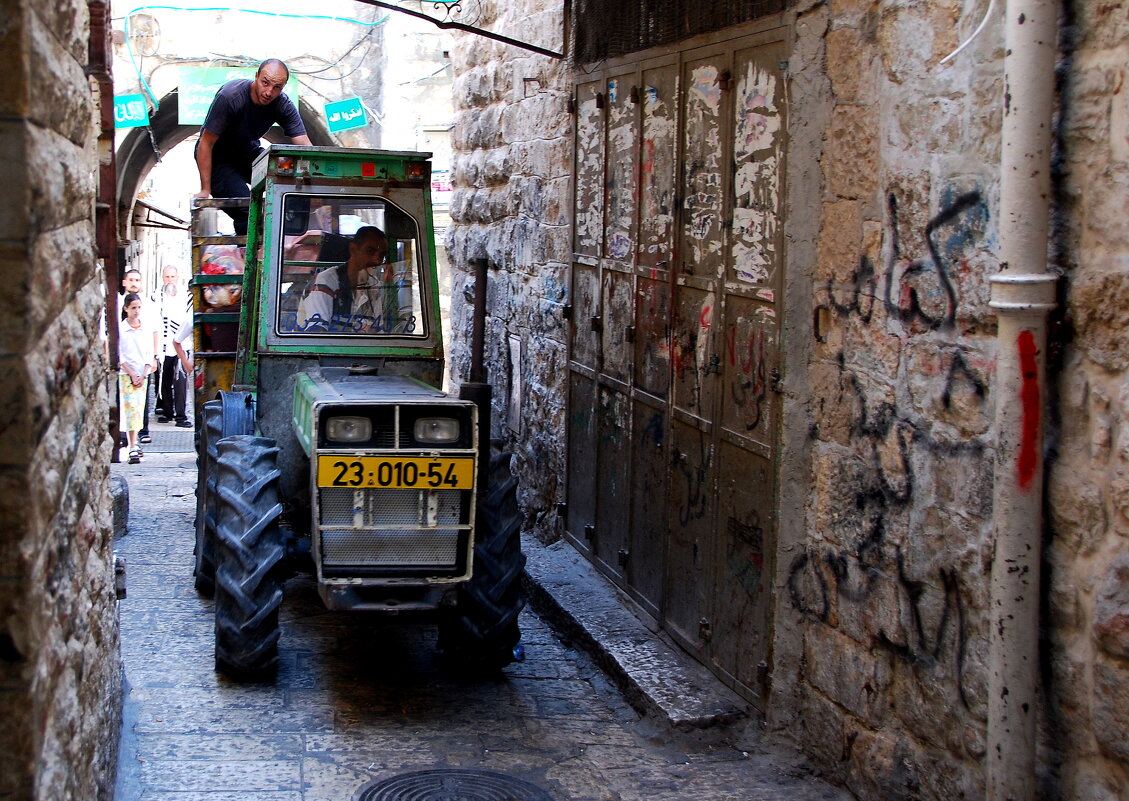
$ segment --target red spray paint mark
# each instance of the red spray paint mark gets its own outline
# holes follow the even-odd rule
[[[1038,467],[1041,406],[1037,356],[1038,349],[1032,332],[1025,330],[1020,333],[1017,339],[1017,345],[1021,374],[1020,398],[1022,410],[1022,436],[1017,463],[1017,476],[1019,488],[1026,491],[1033,480]]]

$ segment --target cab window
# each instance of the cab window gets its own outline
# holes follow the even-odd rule
[[[412,217],[382,197],[287,194],[283,200],[283,238],[277,300],[276,333],[289,336],[427,337],[420,292],[420,264],[419,229]]]

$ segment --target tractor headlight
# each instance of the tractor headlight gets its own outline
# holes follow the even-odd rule
[[[357,416],[335,416],[327,419],[325,430],[326,439],[333,442],[362,442],[370,440],[372,435],[372,423],[369,418]]]
[[[459,420],[452,418],[436,418],[419,418],[414,422],[413,434],[414,440],[419,443],[454,443],[460,438],[460,425]]]

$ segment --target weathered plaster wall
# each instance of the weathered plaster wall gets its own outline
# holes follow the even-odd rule
[[[478,37],[461,34],[451,55],[455,70],[454,187],[447,247],[453,269],[451,375],[455,387],[468,376],[472,304],[465,301],[471,259],[486,258],[490,261],[489,317],[486,340],[491,383],[494,387],[494,434],[513,441],[527,524],[539,537],[555,537],[559,532],[554,502],[563,499],[567,339],[563,314],[570,254],[569,208],[572,121],[566,107],[569,94],[564,63]],[[560,10],[537,2],[483,3],[484,27],[549,48],[561,48]],[[509,414],[511,399],[517,414]]]
[[[0,0],[0,154],[5,165],[5,200],[0,206],[0,265],[6,314],[0,329],[0,545],[0,753],[0,797],[39,799],[111,799],[120,712],[120,667],[111,544],[106,362],[98,331],[103,275],[96,261],[93,223],[96,170],[95,123],[91,88],[84,72],[87,62],[87,8],[81,0],[45,4],[26,0]]]

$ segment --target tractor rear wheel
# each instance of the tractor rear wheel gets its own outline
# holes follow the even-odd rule
[[[274,440],[255,436],[238,435],[224,438],[217,444],[215,500],[216,504],[215,655],[217,669],[236,677],[247,678],[273,673],[277,667],[277,651],[279,636],[279,608],[283,595],[277,568],[285,553],[278,521],[282,508],[279,497],[278,449]]]
[[[197,483],[196,488],[197,506],[195,526],[194,570],[195,590],[205,597],[213,597],[216,565],[215,544],[215,472],[216,446],[222,435],[222,404],[218,399],[204,403],[197,443]]]
[[[472,579],[460,588],[457,608],[447,613],[441,622],[439,645],[446,659],[457,667],[477,672],[495,672],[516,659],[515,650],[520,640],[518,617],[526,602],[521,585],[521,578],[526,559],[521,550],[520,533],[522,518],[516,495],[518,481],[511,471],[511,455],[491,447],[486,500],[478,515]]]

